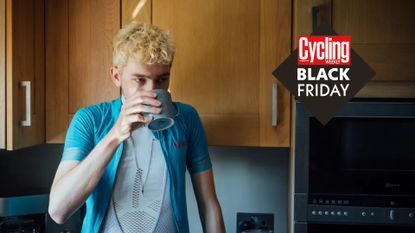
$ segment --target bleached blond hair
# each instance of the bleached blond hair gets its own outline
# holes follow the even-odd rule
[[[168,32],[161,29],[161,28],[145,23],[141,23],[133,21],[121,29],[120,29],[114,38],[113,43],[113,65],[117,67],[121,72],[130,58],[135,59],[136,61],[148,64],[156,64],[171,65],[175,50],[175,44],[172,38]]]

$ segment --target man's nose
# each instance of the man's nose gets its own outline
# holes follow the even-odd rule
[[[151,80],[147,81],[144,89],[148,91],[150,91],[156,89],[157,89],[157,85],[156,85],[155,81],[152,80],[150,81]]]

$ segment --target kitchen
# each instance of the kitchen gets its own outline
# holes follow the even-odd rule
[[[358,93],[359,97],[393,97],[406,98],[415,96],[413,61],[410,57],[414,50],[415,32],[412,26],[412,1],[401,1],[280,0],[242,1],[127,0],[73,1],[32,0],[26,1],[6,0],[1,2],[0,11],[1,18],[0,57],[0,165],[2,169],[1,182],[8,196],[37,194],[48,191],[61,156],[66,132],[70,122],[76,111],[81,107],[116,98],[120,92],[111,82],[109,75],[112,53],[112,38],[120,27],[134,19],[155,24],[170,31],[177,43],[177,52],[172,70],[170,88],[174,100],[189,103],[198,110],[205,128],[214,169],[217,195],[221,204],[227,232],[238,232],[237,213],[273,213],[273,232],[294,232],[293,216],[295,137],[296,102],[290,92],[272,75],[272,71],[296,48],[297,35],[309,35],[312,30],[312,6],[319,6],[317,22],[328,22],[337,33],[351,35],[353,48],[376,72],[376,76]],[[186,186],[190,232],[202,232],[189,175]],[[8,189],[12,178],[16,177],[15,190]],[[18,122],[30,119],[31,127],[25,126]],[[23,85],[23,81],[31,81],[31,88]],[[72,221],[80,225],[80,219]],[[73,229],[80,229],[75,223]]]

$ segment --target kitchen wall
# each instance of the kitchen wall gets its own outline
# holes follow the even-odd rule
[[[245,212],[274,213],[274,232],[279,233],[287,233],[288,191],[288,182],[289,148],[283,148],[225,147],[210,147],[209,149],[214,169],[214,175],[217,194],[222,208],[227,233],[236,233],[236,212]],[[197,207],[189,175],[187,177],[187,184],[186,189],[190,228],[190,232],[202,232],[201,224],[199,218]]]

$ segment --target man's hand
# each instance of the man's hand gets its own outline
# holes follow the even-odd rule
[[[118,140],[119,144],[131,136],[132,131],[139,127],[143,124],[151,121],[153,117],[149,116],[143,116],[143,113],[152,113],[159,114],[161,111],[161,102],[156,99],[157,94],[153,92],[149,91],[141,91],[136,94],[126,99],[123,105],[118,119],[111,131]]]

